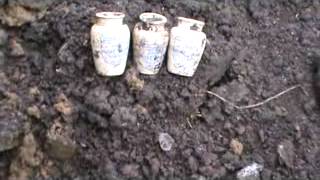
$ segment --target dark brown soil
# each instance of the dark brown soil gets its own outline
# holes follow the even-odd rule
[[[235,179],[236,172],[253,162],[264,165],[260,180],[320,180],[320,114],[316,99],[317,89],[312,86],[313,80],[320,79],[319,71],[313,75],[315,63],[320,59],[320,0],[205,0],[201,1],[189,0],[90,0],[70,0],[51,4],[45,16],[40,20],[26,24],[19,28],[2,27],[9,35],[9,40],[17,39],[24,49],[24,55],[16,56],[12,42],[0,49],[5,54],[0,61],[0,112],[1,122],[12,118],[20,122],[24,128],[24,134],[33,133],[42,153],[40,164],[27,165],[31,168],[30,179],[171,179],[202,179]],[[120,77],[108,78],[97,75],[94,68],[89,41],[89,32],[95,12],[100,11],[122,11],[126,13],[125,21],[132,29],[140,13],[150,11],[161,13],[168,18],[170,28],[174,23],[174,17],[181,16],[194,18],[207,22],[204,31],[208,37],[207,46],[199,67],[194,77],[188,78],[181,77],[168,73],[164,64],[159,75],[153,76],[138,75],[134,67],[130,51],[126,73]],[[60,123],[64,132],[63,137],[67,137],[75,143],[69,146],[77,152],[70,158],[55,153],[48,144],[48,132],[56,122]],[[203,92],[207,90],[213,91],[239,105],[253,104],[280,92],[296,84],[303,86],[259,107],[245,110],[238,110]],[[0,180],[12,177],[14,162],[22,154],[18,147],[0,153]],[[171,151],[165,152],[161,150],[158,140],[159,133],[169,133],[175,142]],[[245,148],[241,154],[235,153],[230,146],[231,139],[237,139]],[[40,118],[27,111],[32,105],[39,108]],[[279,155],[279,145],[283,145],[287,154],[283,157]],[[58,152],[66,153],[62,148]]]

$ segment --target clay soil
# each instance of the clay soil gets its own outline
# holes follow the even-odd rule
[[[189,0],[101,0],[71,0],[53,2],[42,19],[24,25],[18,28],[3,27],[9,34],[9,38],[17,38],[24,49],[24,55],[20,57],[10,57],[10,47],[4,50],[6,59],[1,64],[0,98],[2,107],[8,106],[4,102],[9,103],[10,93],[14,93],[19,102],[8,111],[1,111],[1,119],[9,119],[14,111],[16,120],[23,122],[23,129],[29,129],[22,134],[33,133],[37,143],[40,162],[26,165],[16,159],[21,153],[20,146],[0,154],[0,178],[5,179],[13,176],[13,161],[19,167],[28,167],[30,179],[161,179],[235,179],[237,171],[254,162],[265,166],[260,173],[260,180],[320,180],[320,114],[313,85],[314,62],[320,54],[320,2],[316,0],[225,0],[205,0],[201,1]],[[205,21],[206,25],[204,31],[207,35],[207,44],[202,60],[194,77],[190,78],[181,77],[168,73],[164,64],[158,76],[139,75],[134,66],[131,49],[125,74],[119,77],[101,77],[95,72],[89,40],[89,33],[95,12],[102,11],[122,11],[126,13],[125,21],[131,29],[137,21],[140,13],[152,11],[165,15],[169,19],[168,28],[175,24],[174,17],[183,16]],[[71,158],[61,156],[48,147],[48,131],[57,121],[74,144],[68,148],[76,148]],[[299,83],[302,88],[298,88],[256,108],[239,110],[206,93],[208,89],[239,105],[252,104],[263,100]],[[170,134],[174,140],[173,148],[167,152],[162,151],[157,138],[161,132]],[[28,108],[38,106],[40,116],[28,112]],[[232,140],[241,144],[236,147],[229,145]],[[279,146],[284,147],[284,154],[279,151]],[[59,151],[65,153],[69,149]]]

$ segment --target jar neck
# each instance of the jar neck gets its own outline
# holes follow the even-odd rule
[[[204,22],[196,20],[185,18],[179,17],[178,20],[178,27],[185,29],[198,31],[201,32],[203,28],[204,24]]]
[[[142,23],[143,28],[145,29],[152,30],[163,30],[165,29],[165,25],[167,21],[167,18],[159,14],[155,13],[142,13],[139,17]]]
[[[108,25],[112,26],[112,25],[116,26],[123,25],[123,18],[97,18],[97,21],[96,21],[98,25]]]

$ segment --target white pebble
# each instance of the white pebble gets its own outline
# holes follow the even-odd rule
[[[237,179],[240,180],[254,179],[259,177],[260,170],[261,172],[263,168],[263,166],[262,165],[255,163],[250,164],[252,165],[247,166],[239,171],[237,174]]]
[[[170,151],[174,143],[174,139],[167,133],[160,133],[159,136],[159,140],[158,138],[160,146],[163,151]]]

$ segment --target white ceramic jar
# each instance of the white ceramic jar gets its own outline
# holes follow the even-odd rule
[[[177,17],[178,25],[172,28],[170,35],[170,40],[168,52],[168,71],[174,74],[190,77],[194,75],[202,56],[206,43],[206,35],[202,31],[203,27],[205,23],[201,21],[196,20],[182,17]]]
[[[164,59],[168,44],[169,38],[169,34],[165,26],[166,21],[167,23],[167,18],[159,14],[153,13],[142,13],[139,18],[140,18],[141,22],[137,23],[134,29],[133,34],[133,46],[134,60],[140,73],[144,74],[153,75],[158,73],[162,65]]]
[[[95,67],[98,73],[99,74],[105,76],[117,76],[123,74],[126,66],[130,40],[130,31],[127,25],[123,24],[124,14],[120,12],[100,12],[96,14],[96,23],[92,26],[91,31],[91,43],[93,54]]]

